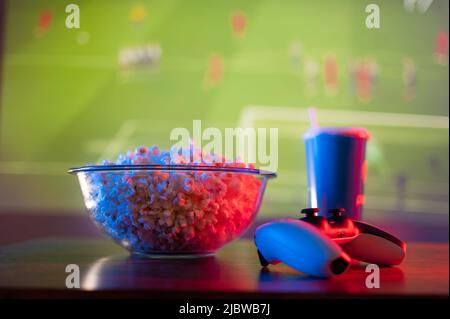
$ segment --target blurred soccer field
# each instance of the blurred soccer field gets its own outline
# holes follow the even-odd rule
[[[169,133],[175,127],[192,128],[192,119],[201,119],[205,125],[221,128],[234,127],[251,117],[253,125],[260,127],[279,127],[280,135],[278,179],[269,184],[262,214],[291,212],[307,205],[305,166],[301,135],[308,126],[304,108],[314,104],[319,110],[319,119],[323,125],[362,125],[368,128],[372,136],[369,146],[369,169],[366,206],[374,210],[399,209],[419,213],[429,210],[448,215],[448,84],[448,65],[438,65],[433,58],[437,33],[442,29],[448,31],[448,1],[434,1],[426,13],[406,12],[401,1],[377,1],[381,9],[381,29],[369,30],[364,26],[366,2],[357,0],[285,1],[77,1],[81,10],[81,29],[73,30],[65,28],[65,4],[55,0],[8,1],[1,96],[0,208],[55,208],[77,209],[83,206],[75,179],[65,174],[66,168],[107,157],[111,159],[119,153],[140,145],[170,146]],[[380,68],[377,89],[370,101],[360,101],[350,92],[351,80],[347,66],[357,59],[374,59]],[[158,43],[163,51],[161,64],[152,71],[134,70],[125,73],[117,63],[120,49]],[[338,90],[335,96],[326,95],[323,84],[323,59],[330,54],[336,57],[338,69]],[[413,59],[417,69],[417,90],[415,98],[409,101],[404,99],[403,62],[405,58]],[[210,56],[219,56],[223,61],[223,78],[215,85],[204,85]],[[308,91],[303,67],[306,60],[316,62],[320,67],[316,95]],[[246,15],[247,25],[244,36],[233,35],[230,19],[234,11]],[[293,65],[290,49],[293,43],[301,43],[300,68]],[[40,15],[47,10],[51,12],[51,21],[44,31],[37,31]],[[400,198],[401,184],[405,183],[406,198]],[[403,118],[388,115],[393,113],[412,114]]]

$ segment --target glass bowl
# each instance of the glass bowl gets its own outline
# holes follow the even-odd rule
[[[77,175],[86,207],[94,223],[115,241],[132,253],[143,254],[153,257],[194,257],[214,254],[221,247],[236,238],[246,230],[258,212],[268,179],[275,177],[275,173],[263,171],[256,169],[219,166],[179,165],[94,165],[72,168],[67,172]]]

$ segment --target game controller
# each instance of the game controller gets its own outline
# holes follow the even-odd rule
[[[345,216],[345,210],[341,208],[329,210],[330,218],[318,216],[319,208],[308,208],[301,211],[306,216],[300,220],[292,219],[285,219],[264,224],[257,229],[255,235],[255,243],[257,247],[261,264],[264,268],[270,264],[282,262],[302,272],[315,276],[328,277],[344,273],[348,268],[352,259],[381,266],[391,266],[400,264],[404,260],[406,249],[406,244],[396,237],[377,227],[360,221],[354,221]]]

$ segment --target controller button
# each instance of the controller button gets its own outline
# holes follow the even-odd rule
[[[346,212],[345,208],[333,208],[328,210],[329,214],[330,214],[334,217],[341,217],[345,216],[345,210]]]
[[[303,214],[307,217],[317,217],[320,210],[319,208],[306,208],[301,210],[301,214]]]

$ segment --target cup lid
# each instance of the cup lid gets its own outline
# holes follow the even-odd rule
[[[360,127],[319,127],[313,128],[308,129],[304,135],[303,134],[304,139],[308,139],[316,137],[318,135],[322,134],[335,135],[351,137],[363,139],[369,139],[369,135],[368,131],[364,128]]]

